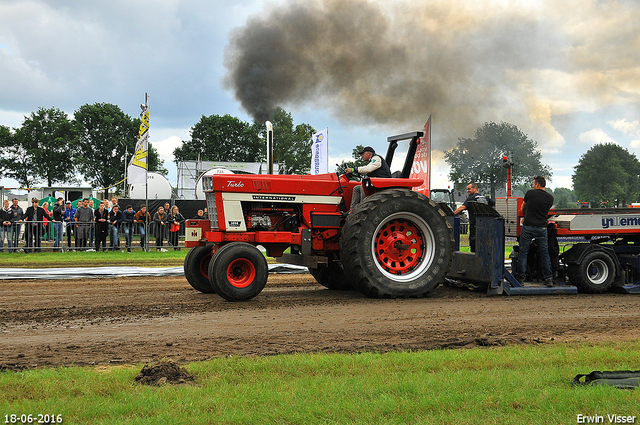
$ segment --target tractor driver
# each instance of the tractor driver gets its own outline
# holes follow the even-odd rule
[[[391,178],[391,174],[390,169],[384,158],[377,154],[373,148],[368,146],[361,151],[359,153],[365,161],[369,161],[368,165],[357,167],[356,169],[358,173],[365,174],[369,177]],[[351,211],[364,197],[364,192],[362,186],[358,186],[354,187],[350,208]],[[349,167],[344,169],[346,173],[352,173],[355,169]]]

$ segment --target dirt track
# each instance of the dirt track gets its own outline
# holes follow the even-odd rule
[[[227,302],[217,296],[202,294],[192,289],[183,277],[98,279],[0,282],[0,370],[53,365],[127,363],[155,361],[166,356],[180,362],[230,355],[258,355],[298,352],[348,352],[438,348],[580,340],[602,341],[636,339],[640,337],[640,296],[619,294],[501,297],[490,297],[458,288],[440,287],[432,297],[424,299],[388,300],[369,299],[354,291],[342,292],[325,290],[308,275],[275,275],[270,277],[266,289],[252,301],[241,303]]]

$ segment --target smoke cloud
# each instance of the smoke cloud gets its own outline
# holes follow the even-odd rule
[[[403,132],[419,129],[431,113],[435,119],[434,135],[443,149],[453,146],[459,137],[469,137],[485,121],[507,121],[515,124],[548,149],[563,145],[564,140],[553,126],[553,117],[578,111],[588,111],[623,102],[638,102],[640,95],[640,40],[637,29],[640,7],[633,1],[603,1],[597,0],[532,2],[427,0],[407,2],[378,2],[371,0],[311,0],[277,5],[267,13],[249,19],[244,27],[235,29],[225,52],[226,85],[256,121],[264,122],[275,107],[319,105],[330,110],[337,119],[354,124],[378,126]]]

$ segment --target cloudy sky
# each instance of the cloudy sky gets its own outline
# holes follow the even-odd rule
[[[581,157],[594,143],[614,142],[640,157],[640,4],[635,0],[600,1],[596,0],[414,0],[410,1],[360,0],[119,1],[97,2],[82,0],[0,0],[0,125],[19,128],[25,116],[41,107],[57,107],[70,115],[82,105],[100,102],[114,103],[131,116],[137,116],[146,91],[150,95],[151,140],[169,167],[171,184],[176,184],[172,152],[202,115],[230,114],[244,120],[263,119],[267,110],[277,104],[291,112],[296,123],[309,123],[318,130],[329,127],[330,165],[349,158],[353,145],[364,144],[385,152],[387,136],[421,129],[430,114],[433,118],[434,167],[433,186],[447,185],[448,170],[440,152],[453,147],[459,137],[473,137],[473,131],[487,121],[513,123],[537,142],[554,175],[550,187],[570,187],[573,168]]]

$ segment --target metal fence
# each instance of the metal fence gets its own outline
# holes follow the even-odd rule
[[[40,222],[28,221],[6,226],[0,226],[0,252],[86,251],[95,251],[99,249],[103,251],[152,250],[178,250],[184,247],[184,223],[176,235],[171,235],[168,225],[160,242],[153,222],[147,225],[143,235],[141,224],[133,224],[131,228],[129,245],[124,224],[117,226],[117,234],[111,225],[104,243],[97,244],[95,223],[86,224],[86,238],[79,237],[79,230],[82,225],[74,224],[70,225],[60,222]],[[460,248],[469,247],[468,224],[460,231]],[[584,242],[585,238],[559,238],[560,245],[570,245],[577,242]],[[505,241],[505,246],[508,250],[518,243],[515,237],[507,237]],[[175,237],[173,241],[169,240],[171,236]]]
[[[117,250],[121,251],[134,250],[159,250],[180,249],[184,247],[184,224],[182,224],[177,236],[177,240],[170,241],[169,225],[165,230],[161,242],[156,232],[155,223],[149,223],[143,233],[141,224],[133,224],[131,228],[130,245],[128,242],[124,224],[120,224],[117,228],[117,233],[113,231],[113,226],[109,226],[105,243],[98,243],[95,223],[77,224],[68,225],[62,222],[40,222],[28,221],[15,224],[8,229],[3,226],[0,230],[0,252],[7,252],[80,251],[99,251]],[[468,224],[461,226],[460,241],[460,247],[469,247]],[[511,246],[517,244],[515,238],[507,238],[506,245]],[[79,233],[86,232],[86,237],[80,237],[85,235]]]
[[[33,252],[56,251],[62,252],[69,251],[102,251],[161,250],[178,250],[184,247],[184,223],[176,235],[169,231],[169,225],[161,235],[157,234],[154,222],[144,227],[139,224],[113,226],[109,225],[106,237],[104,240],[97,235],[95,223],[89,223],[67,224],[62,222],[40,221],[27,221],[12,224],[8,226],[0,226],[0,252]]]

